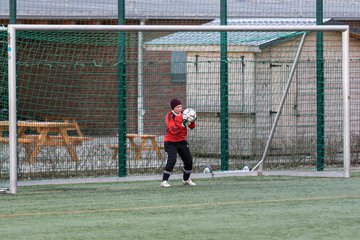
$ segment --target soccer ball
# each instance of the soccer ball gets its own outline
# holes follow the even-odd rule
[[[244,166],[243,168],[243,172],[250,172],[250,168],[248,166]]]
[[[183,112],[183,120],[184,120],[190,123],[194,122],[197,118],[197,115],[195,110],[191,108],[186,108]]]
[[[204,174],[213,173],[213,171],[211,167],[212,166],[206,165],[203,170],[203,172]]]

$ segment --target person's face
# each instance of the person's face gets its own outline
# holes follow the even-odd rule
[[[182,111],[182,105],[180,105],[182,104],[178,105],[172,110],[176,113],[174,114],[180,114]]]

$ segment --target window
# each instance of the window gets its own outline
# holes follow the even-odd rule
[[[171,53],[171,78],[173,83],[185,83],[186,81],[186,52],[176,51],[175,51]]]

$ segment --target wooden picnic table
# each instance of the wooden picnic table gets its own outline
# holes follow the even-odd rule
[[[147,151],[155,151],[158,157],[162,159],[162,155],[161,151],[162,147],[158,145],[158,143],[156,139],[157,135],[141,134],[143,135],[135,134],[126,134],[127,139],[129,140],[129,144],[128,147],[130,151],[134,151],[135,153],[135,159],[141,159],[142,153],[142,152]],[[118,144],[114,144],[109,147],[113,150],[113,152],[112,159],[116,160],[118,153]],[[137,143],[136,139],[140,139]]]
[[[73,122],[50,122],[28,121],[17,121],[17,140],[19,144],[23,144],[30,163],[33,164],[37,156],[43,147],[48,146],[65,146],[72,160],[77,161],[79,160],[74,146],[79,145],[86,140],[90,140],[92,139],[87,137],[81,136],[69,136],[68,131],[77,127],[77,124]],[[0,143],[9,143],[9,137],[5,136],[5,132],[8,132],[9,125],[9,121],[0,121]]]
[[[78,123],[76,118],[75,117],[63,116],[46,116],[45,119],[46,122],[53,122],[53,121],[57,122],[62,121],[67,122],[71,122],[75,124],[72,127],[68,128],[68,131],[76,131],[77,135],[81,137],[83,136],[83,134]]]

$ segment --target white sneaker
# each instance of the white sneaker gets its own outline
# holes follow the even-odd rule
[[[194,186],[196,185],[190,178],[186,181],[183,180],[183,184],[185,185]]]
[[[162,187],[166,187],[164,188],[169,187],[172,186],[167,182],[169,181],[163,180],[165,181],[162,181],[160,186]]]

